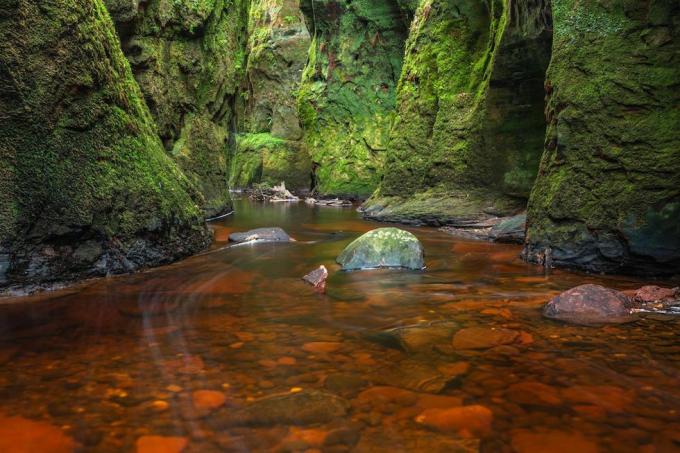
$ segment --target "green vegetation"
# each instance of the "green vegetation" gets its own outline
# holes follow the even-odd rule
[[[125,271],[169,261],[196,251],[207,245],[208,233],[201,220],[202,196],[165,153],[155,131],[155,126],[123,54],[107,11],[99,0],[48,0],[39,2],[21,1],[4,2],[0,19],[0,58],[2,62],[0,100],[3,118],[0,128],[0,246],[9,256],[9,267],[0,280],[40,282]]]
[[[395,103],[395,90],[401,67],[408,24],[395,2],[390,0],[360,1],[315,1],[314,6],[309,0],[301,2],[301,7],[311,25],[314,38],[309,50],[309,58],[298,94],[298,107],[305,135],[304,139],[316,166],[317,189],[321,194],[366,197],[374,191],[380,180]]]
[[[174,259],[200,249],[208,240],[201,219],[230,210],[229,189],[285,182],[290,189],[344,197],[367,198],[366,215],[380,220],[459,225],[522,212],[528,204],[526,258],[540,262],[548,249],[555,264],[594,270],[672,272],[680,268],[680,111],[679,10],[675,1],[636,2],[623,0],[509,2],[504,0],[219,0],[0,0],[0,274],[0,279],[43,281],[125,271]]]
[[[680,263],[678,203],[680,199],[680,94],[677,89],[680,78],[680,60],[677,42],[671,38],[679,32],[680,11],[669,1],[657,2],[651,7],[623,0],[611,2],[597,1],[585,6],[574,0],[553,1],[555,29],[552,58],[546,82],[549,92],[547,111],[548,125],[545,152],[529,204],[526,254],[529,259],[538,260],[546,248],[551,248],[556,264],[595,270],[673,273]]]

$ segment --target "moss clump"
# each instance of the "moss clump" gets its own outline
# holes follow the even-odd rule
[[[553,53],[546,83],[548,94],[546,147],[529,205],[526,256],[530,261],[539,261],[549,247],[554,264],[596,271],[623,272],[673,273],[680,269],[680,225],[677,206],[680,201],[680,96],[678,88],[680,77],[680,9],[675,1],[661,1],[648,4],[621,0],[589,2],[587,6],[575,0],[553,0],[554,34]]]
[[[231,161],[230,185],[235,188],[249,188],[255,185],[264,184],[271,186],[285,182],[287,189],[299,191],[309,190],[311,171],[311,164],[300,142],[285,140],[275,137],[268,133],[258,134],[241,134],[237,136],[236,150]]]
[[[317,189],[321,194],[366,197],[377,187],[380,179],[389,130],[395,105],[395,90],[401,67],[408,23],[395,0],[361,1],[305,1],[300,4],[314,38],[309,51],[309,59],[298,94],[298,106],[308,148],[316,167]]]
[[[153,121],[120,47],[112,22],[101,0],[2,1],[0,18],[0,103],[3,119],[0,125],[0,252],[1,284],[29,281],[34,283],[133,270],[143,266],[160,264],[194,252],[207,245],[209,236],[200,214],[201,196],[166,154],[155,132]]]
[[[381,197],[389,197],[391,206],[390,216],[400,213],[398,198],[403,202],[402,217],[418,213],[430,217],[438,217],[438,211],[429,209],[429,202],[414,211],[413,200],[428,200],[433,193],[447,206],[441,212],[441,220],[458,211],[466,218],[487,216],[486,211],[509,214],[522,206],[522,198],[526,199],[537,170],[544,131],[543,118],[542,79],[548,60],[550,44],[549,21],[541,5],[515,5],[511,11],[505,1],[476,2],[465,0],[422,0],[416,12],[406,47],[406,54],[397,94],[397,116],[390,135],[383,181],[373,200],[375,205],[384,204]]]

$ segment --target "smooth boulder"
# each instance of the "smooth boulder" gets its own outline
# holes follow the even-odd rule
[[[422,245],[415,235],[407,231],[391,227],[376,229],[366,233],[348,245],[338,257],[336,261],[341,265],[343,270],[357,270],[379,268],[403,268],[417,270],[425,268],[424,257],[424,251]]]
[[[631,320],[631,301],[624,293],[598,285],[586,284],[571,289],[560,294],[548,302],[543,309],[543,315],[548,318],[578,324],[586,324],[619,323]]]
[[[229,235],[229,241],[238,243],[255,242],[289,242],[293,240],[284,230],[278,227],[272,227],[268,228],[260,228],[243,232],[236,232]]]

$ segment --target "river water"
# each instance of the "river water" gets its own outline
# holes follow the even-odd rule
[[[67,290],[21,299],[0,299],[0,451],[202,451],[312,451],[655,452],[680,451],[680,319],[655,315],[627,324],[599,327],[570,326],[543,319],[539,308],[558,292],[589,281],[627,290],[643,284],[631,278],[590,276],[558,270],[546,276],[541,268],[520,261],[518,246],[460,240],[432,229],[410,228],[425,244],[427,269],[423,272],[381,270],[349,273],[339,271],[334,259],[353,238],[380,225],[363,221],[353,209],[314,208],[301,204],[256,204],[237,199],[235,214],[212,224],[216,238],[210,251],[175,264],[135,275],[99,279]],[[228,233],[264,226],[281,226],[296,239],[296,243],[228,246]],[[323,263],[330,271],[326,295],[316,294],[300,277]]]

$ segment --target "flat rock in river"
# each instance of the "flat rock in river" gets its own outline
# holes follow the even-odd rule
[[[422,245],[415,235],[407,231],[396,228],[391,227],[375,229],[366,233],[348,245],[336,260],[342,266],[343,270],[356,270],[378,268],[403,268],[417,270],[424,269],[424,251]]]
[[[294,240],[282,229],[278,227],[270,227],[266,228],[260,228],[243,232],[236,232],[229,235],[229,241],[238,243],[257,242],[290,242]]]

